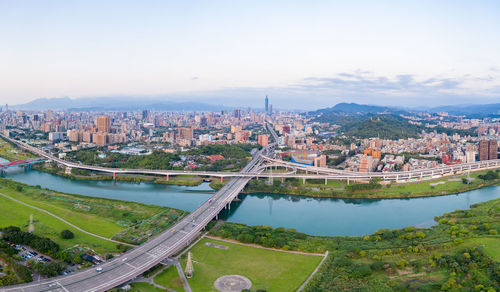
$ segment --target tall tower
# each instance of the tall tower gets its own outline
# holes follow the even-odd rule
[[[265,103],[265,113],[268,114],[269,110],[269,100],[267,95],[266,94]]]

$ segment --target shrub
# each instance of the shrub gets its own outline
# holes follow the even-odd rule
[[[61,237],[64,239],[70,239],[74,238],[74,233],[69,230],[66,229],[61,231]]]
[[[377,262],[373,262],[370,266],[370,268],[374,271],[379,271],[383,270],[384,266],[384,263],[380,261],[375,261]]]
[[[362,265],[355,267],[353,271],[353,275],[357,277],[364,277],[369,276],[372,272],[370,266],[366,265]]]

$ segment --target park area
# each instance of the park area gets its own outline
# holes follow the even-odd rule
[[[191,250],[194,269],[194,276],[188,281],[193,291],[215,291],[214,282],[220,277],[226,275],[240,275],[249,279],[252,283],[251,291],[261,290],[272,291],[295,291],[307,278],[321,261],[322,256],[314,255],[293,253],[273,250],[212,239],[205,238],[196,244]],[[187,256],[183,255],[180,260],[184,270],[186,266]]]

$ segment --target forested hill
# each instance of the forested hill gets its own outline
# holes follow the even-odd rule
[[[365,105],[353,103],[341,103],[329,108],[325,108],[314,111],[308,113],[309,116],[315,116],[314,121],[321,122],[332,123],[343,126],[350,123],[364,121],[368,117],[383,114],[398,114],[405,113],[404,111],[396,108],[372,105]]]
[[[346,124],[340,129],[345,135],[361,138],[379,137],[385,139],[415,138],[422,130],[421,126],[410,124],[407,119],[392,115],[381,115],[369,117],[361,121],[358,121]]]
[[[432,128],[427,128],[422,125],[418,125],[410,124],[408,120],[399,116],[393,115],[379,115],[375,116],[368,116],[358,117],[356,121],[350,122],[343,125],[340,129],[345,135],[360,138],[366,138],[379,137],[385,139],[398,139],[415,138],[423,131],[429,132],[434,131],[438,133],[444,133],[451,135],[457,133],[463,136],[470,135],[475,136],[474,130],[460,130],[445,128],[439,126]]]

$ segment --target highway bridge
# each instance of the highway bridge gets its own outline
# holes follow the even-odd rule
[[[74,292],[103,291],[117,286],[130,280],[143,273],[164,259],[173,255],[189,245],[200,233],[203,228],[225,208],[230,208],[231,203],[252,177],[243,176],[234,178],[197,209],[167,230],[149,240],[145,243],[117,257],[103,263],[97,266],[103,270],[99,273],[96,266],[65,276],[61,276],[44,280],[40,282],[23,284],[14,286],[0,288],[0,291],[11,292],[36,292],[45,291]],[[264,161],[263,156],[271,156],[276,144],[272,143],[254,155],[249,164],[242,169],[241,173],[258,173],[264,170],[261,166]]]
[[[265,172],[260,169],[248,172],[232,172],[198,171],[162,170],[140,169],[128,169],[104,167],[81,164],[61,159],[40,149],[23,142],[1,135],[5,139],[39,156],[53,161],[68,168],[75,168],[107,173],[111,173],[115,178],[117,174],[139,174],[163,176],[168,180],[170,176],[183,175],[194,175],[208,177],[220,177],[222,181],[224,177],[254,178],[299,178],[304,180],[311,179],[325,179],[325,182],[330,179],[336,180],[359,181],[367,181],[373,178],[378,178],[384,181],[406,182],[416,180],[422,180],[436,178],[443,176],[458,174],[470,171],[475,171],[499,167],[500,165],[500,159],[491,160],[440,166],[421,170],[404,171],[394,172],[355,172],[335,169],[324,167],[315,167],[281,160],[274,158],[274,153],[263,154],[259,152],[262,157],[263,161],[262,167],[270,169],[275,168],[289,169],[289,172]],[[273,129],[271,133],[276,142],[278,137]]]

